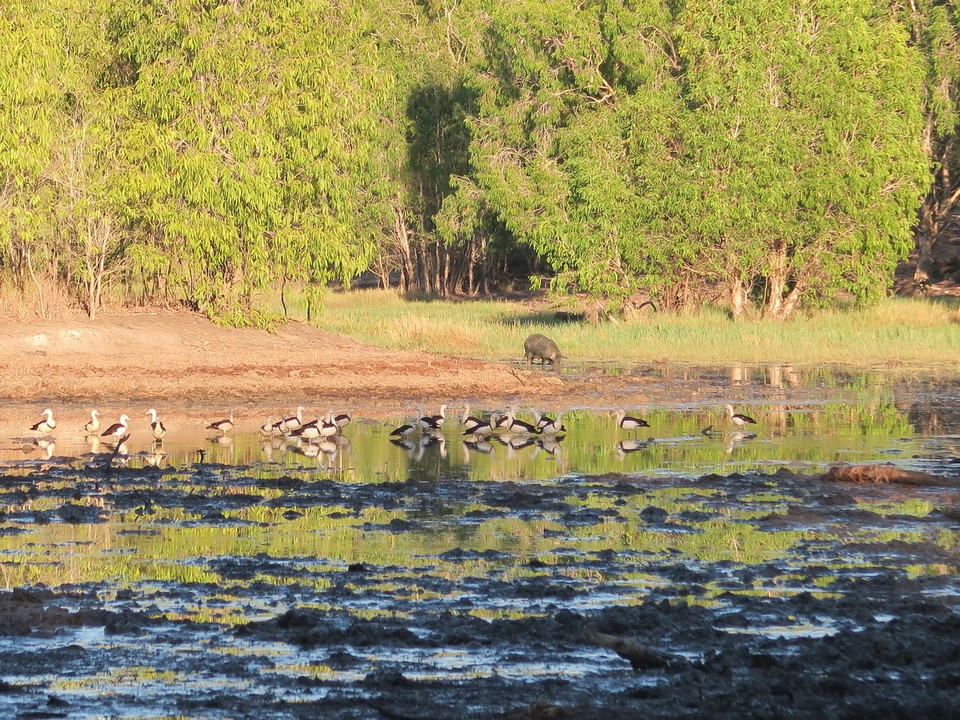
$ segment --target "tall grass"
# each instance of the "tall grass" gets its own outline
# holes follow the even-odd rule
[[[960,304],[956,301],[890,298],[870,308],[809,311],[783,323],[764,321],[735,321],[714,308],[690,313],[649,313],[635,320],[593,325],[556,319],[555,310],[544,301],[421,301],[405,299],[393,290],[364,290],[329,295],[324,310],[314,318],[315,325],[382,347],[497,360],[521,357],[524,337],[538,331],[554,339],[568,358],[585,361],[716,363],[738,362],[816,364],[960,366]]]

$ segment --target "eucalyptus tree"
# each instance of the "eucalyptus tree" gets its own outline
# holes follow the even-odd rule
[[[113,5],[110,26],[117,53],[118,84],[131,92],[136,114],[128,129],[126,155],[135,160],[141,228],[150,239],[150,248],[137,256],[146,273],[163,278],[168,291],[214,317],[237,324],[264,319],[254,302],[257,292],[293,281],[316,289],[332,279],[349,280],[369,265],[375,237],[366,211],[378,184],[373,139],[385,80],[369,57],[376,53],[368,33],[377,20],[355,4],[291,0],[275,3],[203,3],[190,0],[123,0]]]
[[[456,181],[469,173],[469,133],[464,120],[471,108],[474,96],[465,83],[471,70],[471,59],[479,54],[479,29],[483,27],[482,3],[474,0],[443,1],[395,0],[375,3],[382,21],[376,30],[383,70],[395,79],[392,111],[385,114],[382,144],[383,166],[392,179],[390,217],[375,267],[383,280],[392,271],[398,271],[402,288],[445,295],[456,290],[474,291],[481,279],[488,277],[489,237],[470,234],[445,233],[441,209],[453,192]]]
[[[960,5],[944,0],[915,0],[909,4],[891,3],[891,8],[908,30],[914,45],[922,52],[926,70],[924,100],[925,124],[923,142],[932,164],[932,181],[921,205],[916,236],[918,259],[915,277],[918,282],[930,280],[932,248],[940,236],[948,219],[960,205],[960,87]]]
[[[665,288],[683,262],[683,251],[671,242],[668,218],[680,209],[672,153],[676,119],[683,110],[674,77],[679,68],[668,33],[670,15],[660,2],[580,4],[566,0],[506,4],[493,8],[474,85],[478,96],[478,111],[471,121],[473,177],[459,184],[458,199],[460,207],[478,206],[478,194],[516,238],[536,250],[556,271],[551,284],[558,293],[577,289],[616,305],[641,286]]]
[[[60,114],[58,104],[61,94],[57,86],[58,70],[64,58],[54,11],[43,2],[32,0],[13,0],[0,6],[0,79],[0,266],[4,271],[0,283],[12,279],[22,291],[29,275],[43,292],[37,273],[51,272],[48,243],[52,228],[47,220],[53,197],[43,178],[53,151]]]
[[[735,316],[758,302],[774,317],[788,317],[803,296],[817,302],[845,290],[865,299],[883,292],[894,263],[909,247],[912,216],[928,170],[920,144],[922,63],[900,27],[881,4],[867,0],[856,3],[709,0],[683,6],[675,17],[662,3],[601,3],[586,5],[556,0],[505,6],[494,11],[476,84],[479,97],[471,148],[475,182],[510,231],[541,253],[556,270],[554,290],[579,290],[615,306],[640,286],[684,304],[721,291]]]
[[[123,103],[97,85],[108,53],[103,43],[102,12],[98,4],[73,0],[49,0],[45,2],[17,2],[0,9],[0,34],[7,50],[0,59],[0,87],[6,88],[0,100],[0,169],[3,179],[0,194],[5,252],[3,258],[21,284],[25,271],[32,277],[40,294],[40,314],[46,314],[43,287],[60,287],[81,301],[92,318],[96,316],[107,276],[121,268],[128,237],[123,228],[125,208],[122,161],[115,153]]]
[[[740,315],[750,294],[758,289],[771,317],[787,317],[802,297],[823,301],[844,290],[864,300],[884,294],[897,261],[909,251],[915,210],[929,173],[921,145],[923,64],[920,55],[909,47],[907,35],[882,4],[867,0],[855,3],[710,0],[687,7],[676,19],[677,44],[684,67],[684,94],[691,111],[685,115],[683,133],[687,153],[682,164],[691,199],[683,232],[686,243],[697,247],[697,269],[712,281],[728,283],[731,309]]]
[[[129,94],[104,82],[112,55],[104,33],[105,4],[62,0],[58,9],[60,39],[65,59],[61,66],[58,80],[62,96],[56,142],[45,175],[55,194],[51,220],[55,223],[54,238],[61,252],[61,275],[92,319],[96,319],[107,283],[116,277],[122,284],[129,279],[130,259],[128,252],[135,243],[136,236],[131,227],[134,210],[130,179],[132,168],[123,151],[125,133],[129,123]]]

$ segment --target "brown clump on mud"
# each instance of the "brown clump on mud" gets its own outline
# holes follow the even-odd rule
[[[585,632],[585,639],[592,644],[612,650],[621,657],[629,661],[634,670],[639,671],[666,667],[683,660],[678,656],[671,656],[655,651],[649,646],[640,642],[636,638],[600,633],[594,627],[589,627]]]
[[[868,465],[840,465],[832,467],[825,473],[815,477],[816,480],[863,484],[867,483],[884,484],[898,484],[920,486],[943,486],[960,487],[960,481],[948,477],[932,475],[926,473],[901,469],[893,466],[872,464]]]

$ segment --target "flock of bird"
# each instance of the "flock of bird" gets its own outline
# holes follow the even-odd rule
[[[466,405],[460,418],[461,434],[465,447],[488,452],[491,448],[488,440],[495,439],[512,448],[518,449],[535,443],[549,452],[555,452],[567,431],[562,419],[562,413],[552,418],[533,409],[535,421],[531,423],[517,418],[517,408],[513,405],[503,415],[495,412],[485,417],[470,415],[470,406]],[[412,445],[410,437],[420,432],[421,442],[442,441],[447,405],[441,405],[439,414],[427,415],[420,406],[413,422],[401,425],[390,433],[390,441],[409,449]],[[623,409],[615,413],[615,423],[618,428],[631,433],[651,425],[642,418],[627,415]],[[732,405],[726,405],[730,422],[738,428],[757,423],[755,419],[747,415],[735,412]],[[627,452],[638,450],[645,446],[644,442],[631,438],[620,442],[620,451]],[[701,432],[706,435],[711,435],[713,428],[712,424]]]
[[[104,428],[98,410],[94,409],[90,411],[90,420],[84,425],[83,430],[88,437],[100,437],[106,442],[122,443],[130,437],[129,431],[130,419],[128,415],[121,414],[118,421]],[[57,426],[52,409],[48,408],[43,411],[41,419],[30,427],[31,431],[36,432],[43,436],[51,434]],[[154,440],[161,442],[167,433],[167,429],[158,416],[156,409],[151,408],[145,414],[151,417],[150,427]]]
[[[334,435],[351,422],[351,416],[345,413],[335,414],[331,411],[323,418],[307,422],[303,421],[303,406],[299,406],[295,415],[275,421],[272,415],[260,429],[261,434],[265,436],[295,436],[310,440]],[[126,414],[121,414],[118,421],[104,428],[98,410],[94,409],[90,411],[90,419],[82,428],[87,437],[96,437],[104,442],[119,444],[130,438],[130,417]],[[42,436],[51,435],[58,425],[52,409],[48,408],[41,413],[41,418],[28,429]],[[162,442],[167,433],[167,428],[159,417],[156,408],[151,408],[144,414],[150,417],[149,426],[154,442]],[[216,431],[220,436],[224,436],[236,427],[233,410],[230,410],[229,417],[209,423],[204,429]]]
[[[460,420],[464,445],[482,450],[489,446],[489,440],[494,438],[517,449],[536,442],[543,447],[556,447],[567,431],[560,414],[553,418],[534,410],[534,423],[518,419],[516,406],[512,406],[504,413],[493,412],[486,416],[471,415],[469,405],[465,405]],[[335,440],[352,420],[351,414],[329,410],[325,416],[309,421],[304,421],[304,406],[297,406],[295,414],[277,419],[271,415],[258,429],[263,438],[290,438],[311,443]],[[419,434],[421,445],[442,441],[448,405],[442,403],[437,414],[428,414],[419,406],[412,422],[401,425],[389,433],[390,441],[408,449],[413,447],[412,436]],[[95,409],[90,411],[90,420],[82,427],[88,438],[93,438],[117,448],[130,437],[130,416],[122,413],[117,422],[103,428],[99,412]],[[616,427],[631,433],[650,426],[646,420],[628,415],[622,409],[615,414]],[[42,436],[49,436],[58,427],[52,409],[47,408],[30,430]],[[149,427],[155,444],[161,444],[168,431],[154,407],[144,413],[150,418]],[[214,431],[222,440],[237,427],[232,409],[228,417],[206,425],[204,429]],[[726,408],[730,423],[738,428],[757,423],[754,418],[734,411],[733,406],[728,404]],[[632,446],[628,440],[625,450],[639,449],[641,445]],[[712,433],[712,425],[702,431],[706,436]]]

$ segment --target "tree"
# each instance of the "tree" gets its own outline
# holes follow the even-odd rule
[[[122,159],[116,153],[117,144],[112,123],[117,118],[111,114],[115,106],[103,107],[98,97],[90,97],[88,107],[75,107],[73,118],[64,123],[62,135],[47,173],[50,182],[56,189],[55,217],[58,221],[56,235],[64,255],[64,274],[74,286],[91,320],[95,320],[102,301],[105,284],[110,276],[126,269],[129,263],[126,253],[132,238],[124,222],[126,203],[125,181],[128,174],[124,170]]]
[[[908,4],[891,3],[892,12],[896,13],[910,34],[912,44],[921,51],[925,62],[924,107],[925,124],[923,142],[932,166],[932,181],[920,207],[916,239],[918,255],[915,280],[922,284],[931,278],[933,248],[941,233],[948,218],[960,204],[960,144],[957,137],[960,132],[960,8],[955,3],[938,0],[914,0]]]
[[[374,64],[362,60],[374,50],[366,32],[372,19],[351,3],[327,5],[297,0],[264,6],[254,3],[153,2],[125,1],[113,7],[111,23],[119,82],[131,91],[140,118],[128,128],[126,153],[142,171],[132,180],[140,189],[140,224],[159,252],[142,255],[166,278],[168,287],[206,314],[236,323],[256,321],[255,292],[291,281],[318,287],[335,278],[347,282],[369,264],[375,242],[366,218],[367,191],[376,186],[375,154],[371,144],[381,83]]]
[[[865,299],[882,293],[894,264],[909,246],[912,215],[927,173],[920,143],[921,61],[899,26],[877,2],[855,4],[710,1],[688,5],[674,18],[659,4],[625,6],[615,1],[582,7],[556,0],[546,4],[511,6],[494,15],[477,86],[479,97],[471,154],[479,186],[508,229],[538,250],[557,270],[554,289],[578,289],[616,306],[640,284],[684,303],[683,287],[723,288],[735,317],[759,301],[772,317],[787,318],[804,296],[816,303],[844,290]]]
[[[483,190],[486,203],[519,241],[530,244],[554,269],[553,289],[560,294],[577,289],[618,306],[640,286],[665,288],[684,259],[668,242],[667,219],[678,210],[674,164],[675,119],[682,110],[674,77],[678,69],[672,44],[664,29],[671,19],[660,3],[602,3],[586,6],[561,0],[498,7],[493,14],[484,45],[485,55],[473,83],[478,96],[478,113],[471,120],[471,156],[476,184]]]
[[[883,295],[897,260],[905,255],[911,241],[912,214],[928,173],[920,144],[922,64],[900,27],[881,7],[867,2],[841,7],[819,2],[793,3],[771,0],[751,4],[709,2],[678,18],[678,46],[686,67],[685,94],[693,108],[685,122],[688,180],[701,189],[686,226],[691,240],[701,243],[700,266],[714,281],[728,280],[734,316],[740,313],[744,295],[759,287],[769,316],[787,317],[803,296],[820,301],[846,290],[865,300]]]
[[[43,179],[54,147],[60,94],[56,81],[63,58],[54,12],[44,7],[46,3],[27,0],[14,0],[0,8],[0,45],[5,49],[0,55],[0,265],[4,270],[5,279],[10,278],[22,289],[29,275],[40,293],[41,314],[46,314],[38,272],[47,274],[50,269],[47,246],[51,227],[45,222],[51,203],[50,192]]]

